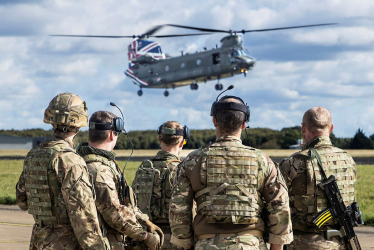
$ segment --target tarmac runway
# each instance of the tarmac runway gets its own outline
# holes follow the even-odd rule
[[[29,249],[29,240],[30,240],[33,222],[34,222],[32,216],[25,211],[20,210],[17,205],[0,205],[0,249],[13,250],[25,250]],[[354,228],[358,236],[362,249],[374,249],[374,227],[361,226],[363,227]]]

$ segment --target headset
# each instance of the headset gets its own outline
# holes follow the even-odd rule
[[[124,119],[122,111],[112,102],[109,105],[117,107],[120,112],[121,112],[122,118],[120,117],[116,117],[112,118],[112,122],[111,123],[107,122],[108,123],[102,123],[90,122],[89,125],[89,129],[100,130],[113,130],[117,135],[121,133],[127,134],[124,128]]]
[[[172,128],[163,127],[163,124],[158,127],[157,132],[160,136],[161,134],[170,135],[182,135],[185,141],[190,139],[190,132],[189,128],[185,125],[184,124],[183,129],[170,129]]]
[[[218,101],[218,97],[226,91],[229,90],[233,89],[234,87],[235,86],[231,85],[229,87],[218,95],[215,102],[212,105],[210,115],[211,116],[215,117],[217,113],[218,110],[231,110],[240,111],[244,113],[245,114],[245,118],[244,120],[245,122],[249,122],[250,117],[250,113],[249,106],[245,104],[245,103],[240,97],[234,96],[229,96],[227,95],[223,97]],[[221,101],[225,99],[228,99],[231,98],[239,100],[242,104],[234,102],[227,102],[221,103]]]

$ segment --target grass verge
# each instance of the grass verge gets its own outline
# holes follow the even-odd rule
[[[362,212],[364,221],[366,225],[374,226],[374,185],[372,185],[372,179],[374,176],[374,165],[357,165],[357,172],[358,180],[356,186],[356,198]],[[23,160],[0,160],[0,204],[15,204],[15,187],[23,168]],[[126,167],[125,171],[125,175],[129,185],[131,185],[135,176],[136,170],[140,164],[140,162],[129,162]],[[118,163],[122,171],[125,161],[119,161]]]

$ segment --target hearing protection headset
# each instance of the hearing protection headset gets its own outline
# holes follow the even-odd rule
[[[245,122],[249,122],[250,116],[250,112],[249,108],[240,97],[234,96],[227,96],[227,95],[223,97],[218,101],[218,97],[226,91],[231,89],[235,86],[231,85],[226,89],[226,90],[222,92],[217,96],[216,100],[212,105],[210,115],[211,116],[215,117],[217,113],[218,110],[231,110],[240,111],[244,113],[245,114],[245,118],[244,120]],[[224,102],[222,103],[221,101],[226,99],[230,99],[231,98],[236,99],[240,101],[242,103],[230,102]]]
[[[190,137],[190,133],[189,129],[185,124],[183,128],[184,129],[173,129],[165,127],[164,127],[161,125],[160,125],[157,130],[157,132],[160,136],[160,134],[171,135],[182,135],[185,140],[188,140]]]

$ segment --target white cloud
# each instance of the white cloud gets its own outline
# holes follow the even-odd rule
[[[321,45],[325,46],[338,45],[347,45],[351,46],[364,45],[369,45],[373,44],[374,40],[374,30],[369,27],[341,27],[335,26],[335,27],[320,29],[322,30],[314,30],[311,32],[299,33],[294,36],[294,41],[302,43],[312,43]]]
[[[20,0],[17,4],[0,5],[0,69],[2,93],[0,100],[0,116],[5,117],[0,124],[2,129],[14,128],[19,129],[35,127],[51,128],[42,122],[43,113],[50,100],[58,93],[67,91],[76,93],[88,102],[89,112],[106,109],[117,114],[117,110],[108,104],[112,101],[120,106],[125,115],[126,126],[129,130],[154,129],[166,120],[177,120],[191,128],[213,128],[209,114],[211,105],[219,92],[214,90],[215,81],[199,85],[199,91],[192,91],[187,87],[169,90],[170,94],[166,99],[163,95],[164,89],[144,89],[142,98],[135,95],[139,88],[123,75],[127,62],[127,46],[132,39],[103,39],[48,37],[49,34],[111,35],[130,35],[143,33],[154,25],[172,23],[226,30],[233,29],[256,29],[326,22],[340,22],[337,26],[244,34],[245,44],[255,56],[259,55],[260,60],[245,79],[242,75],[221,80],[225,87],[234,84],[235,88],[228,93],[241,96],[251,107],[252,116],[250,126],[255,127],[267,127],[278,129],[287,126],[299,125],[303,113],[312,106],[320,105],[329,108],[333,114],[337,136],[352,136],[359,126],[369,135],[374,133],[373,106],[372,102],[374,77],[373,71],[374,63],[372,17],[374,3],[370,0],[361,0],[360,4],[346,0],[313,1],[301,0],[290,2],[230,0],[191,1],[187,3],[182,1],[106,1],[102,2],[63,0],[25,2]],[[167,39],[160,39],[164,52],[178,56],[181,50],[191,53],[215,46],[225,34],[207,36]],[[167,27],[157,34],[198,32]]]

